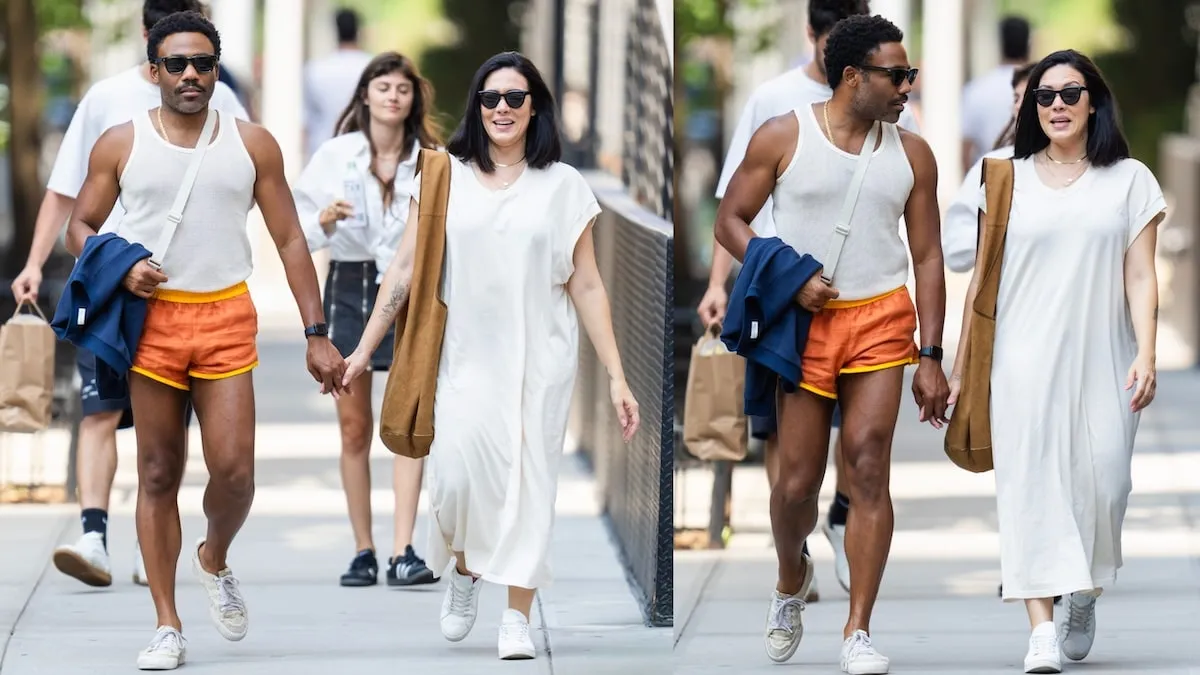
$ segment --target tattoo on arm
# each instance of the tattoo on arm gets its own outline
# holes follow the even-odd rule
[[[385,322],[390,322],[394,320],[401,307],[407,300],[410,292],[409,283],[405,281],[399,281],[394,286],[388,301],[382,311]]]

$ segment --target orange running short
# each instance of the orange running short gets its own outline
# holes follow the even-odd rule
[[[868,372],[917,363],[918,349],[913,337],[917,327],[916,311],[906,287],[902,287],[868,299],[848,301],[831,301],[813,317],[801,363],[802,373],[801,388],[830,399],[837,399],[837,379],[840,375]]]
[[[190,390],[191,378],[214,380],[232,377],[249,371],[258,365],[256,342],[258,327],[257,311],[244,282],[227,289],[208,293],[198,293],[161,289],[148,302],[148,310],[142,336],[134,360],[132,371],[177,389]]]

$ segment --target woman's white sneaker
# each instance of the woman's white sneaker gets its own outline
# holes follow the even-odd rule
[[[529,622],[521,612],[513,609],[507,609],[503,612],[499,632],[498,647],[499,659],[506,660],[531,659],[536,657],[536,650],[530,634]]]
[[[1089,653],[1094,643],[1096,628],[1095,614],[1096,594],[1083,592],[1070,594],[1067,598],[1067,615],[1061,626],[1060,645],[1062,653],[1070,659],[1078,661],[1084,659]]]
[[[462,575],[457,572],[457,567],[453,565],[441,610],[440,623],[442,634],[448,640],[454,642],[460,641],[466,637],[472,629],[477,615],[480,590],[482,586],[482,580],[474,579],[469,575]]]
[[[857,630],[850,637],[846,638],[843,644],[840,657],[842,671],[851,675],[886,675],[889,671],[890,663],[888,658],[878,653],[872,645],[871,639],[865,631]]]
[[[248,630],[248,615],[244,599],[240,591],[239,583],[228,567],[213,575],[205,570],[199,560],[199,550],[206,540],[202,538],[197,543],[192,554],[192,566],[194,575],[206,591],[210,602],[210,616],[220,634],[226,639],[232,641],[239,641],[244,638]]]
[[[802,555],[805,562],[805,575],[798,593],[790,596],[780,594],[777,590],[773,591],[766,627],[765,645],[768,656],[772,661],[781,663],[791,659],[798,647],[803,635],[802,613],[806,605],[805,599],[813,581],[813,564],[810,556]]]
[[[178,630],[170,626],[160,626],[150,644],[138,654],[137,665],[140,670],[169,670],[176,669],[185,663],[186,655],[186,641]]]
[[[1055,627],[1051,620],[1040,624],[1034,628],[1029,639],[1029,648],[1024,661],[1025,673],[1045,674],[1050,673],[1060,673],[1062,669],[1059,645]]]

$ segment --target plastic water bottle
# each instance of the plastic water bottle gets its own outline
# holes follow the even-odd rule
[[[342,227],[351,228],[359,228],[366,227],[366,202],[365,187],[362,177],[353,162],[347,164],[346,175],[344,181],[344,199],[351,205],[353,213],[342,221]]]

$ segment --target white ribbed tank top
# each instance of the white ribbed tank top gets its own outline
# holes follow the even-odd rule
[[[218,131],[204,158],[178,227],[163,259],[163,273],[169,278],[160,288],[194,292],[209,292],[228,288],[246,280],[253,270],[252,252],[247,231],[247,215],[254,202],[255,167],[236,127],[236,120],[213,109],[209,114],[218,114]],[[120,180],[120,200],[125,213],[116,231],[121,237],[153,250],[182,183],[193,149],[170,144],[159,135],[148,112],[133,116],[134,134],[133,146]]]
[[[840,292],[839,301],[870,298],[905,285],[908,277],[908,252],[899,234],[899,225],[914,182],[913,173],[895,124],[883,123],[883,142],[872,156],[850,224],[850,233],[846,239],[832,283]],[[819,261],[827,257],[834,228],[859,157],[838,148],[830,142],[819,125],[811,106],[794,109],[799,128],[795,154],[774,187],[772,213],[779,237],[799,253],[811,255]]]

